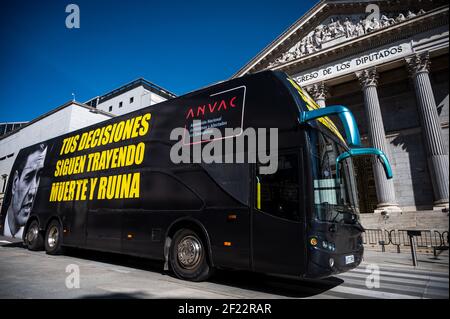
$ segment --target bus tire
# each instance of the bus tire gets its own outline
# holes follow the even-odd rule
[[[62,246],[62,238],[63,234],[61,225],[59,221],[57,220],[52,220],[48,226],[47,229],[45,237],[45,249],[47,254],[53,255],[57,255],[62,254],[63,251]]]
[[[26,235],[25,236],[24,241],[28,249],[32,251],[38,251],[43,249],[44,247],[44,239],[42,234],[39,230],[39,223],[35,218],[30,224],[27,229]]]
[[[207,255],[207,247],[197,234],[197,233],[189,229],[180,229],[174,234],[170,250],[169,259],[172,270],[177,277],[181,279],[193,281],[203,281],[209,278],[212,273],[212,267],[209,265]]]

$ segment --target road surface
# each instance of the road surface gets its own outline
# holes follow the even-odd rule
[[[369,251],[365,252],[365,259],[359,267],[349,272],[319,281],[305,281],[244,272],[220,271],[208,282],[195,283],[179,280],[162,272],[162,263],[118,255],[79,250],[69,250],[65,256],[51,256],[43,252],[33,252],[26,249],[19,243],[10,243],[7,238],[0,237],[0,298],[201,298],[239,299],[286,298],[322,298],[326,299],[353,298],[449,298],[448,254],[444,254],[436,260],[429,255],[419,255],[419,267],[412,267],[409,254],[384,253]]]

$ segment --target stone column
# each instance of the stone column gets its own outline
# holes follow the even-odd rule
[[[312,85],[308,90],[313,99],[317,102],[318,105],[322,108],[326,107],[326,96],[328,92],[326,85],[322,82],[322,83]]]
[[[429,76],[429,71],[430,61],[428,52],[405,59],[409,70],[414,83],[418,109],[427,154],[428,166],[432,183],[436,208],[448,207],[449,203],[449,161],[448,154],[444,145],[442,131],[432,88]]]
[[[375,147],[383,151],[390,160],[389,150],[385,135],[385,131],[377,91],[377,85],[378,75],[375,69],[373,68],[357,72],[356,75],[360,82],[362,88],[364,99],[365,110],[368,128],[368,134],[370,143]],[[392,179],[387,179],[382,165],[378,160],[374,158],[373,162],[373,167],[378,203],[375,213],[381,213],[382,211],[391,212],[397,212],[401,211],[396,202],[394,185]]]

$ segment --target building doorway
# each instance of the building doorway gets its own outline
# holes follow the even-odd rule
[[[377,199],[375,183],[371,158],[369,157],[354,157],[353,161],[355,168],[355,175],[357,183],[358,193],[359,206],[361,214],[369,213],[373,213],[377,206]]]

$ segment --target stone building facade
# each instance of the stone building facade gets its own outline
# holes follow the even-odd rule
[[[284,71],[305,87],[322,107],[339,104],[349,107],[356,117],[364,144],[380,148],[389,156],[395,177],[391,180],[386,180],[382,167],[376,160],[368,158],[355,159],[362,220],[370,227],[379,227],[381,222],[396,227],[448,229],[449,169],[448,147],[449,71],[448,51],[449,45],[448,2],[427,0],[381,1],[324,0],[319,2],[236,73],[235,77],[268,69]]]

